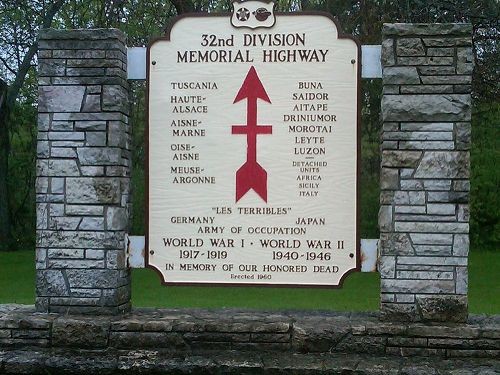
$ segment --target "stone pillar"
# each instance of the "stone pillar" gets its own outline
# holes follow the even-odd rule
[[[470,144],[472,51],[471,42],[472,26],[464,24],[385,24],[383,28],[382,60],[383,72],[382,113],[383,117],[381,187],[379,221],[380,233],[381,317],[388,320],[429,321],[466,321],[468,312],[467,301],[467,271],[469,243],[469,205],[470,169],[469,154]]]
[[[41,31],[39,39],[39,90],[36,200],[37,204],[37,241],[36,264],[37,271],[36,306],[38,311],[47,312],[112,314],[130,310],[130,275],[126,262],[124,237],[127,232],[129,205],[130,163],[128,114],[129,110],[126,74],[126,56],[125,35],[118,30],[48,30]]]

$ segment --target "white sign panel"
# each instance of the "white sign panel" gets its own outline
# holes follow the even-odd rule
[[[359,241],[357,229],[358,129],[358,96],[360,48],[351,38],[340,35],[336,23],[325,14],[273,14],[272,2],[249,1],[250,10],[238,3],[231,15],[212,15],[178,18],[166,37],[152,43],[148,52],[148,157],[147,186],[148,221],[146,252],[146,265],[158,271],[166,284],[182,284],[339,286],[347,273],[359,269]]]

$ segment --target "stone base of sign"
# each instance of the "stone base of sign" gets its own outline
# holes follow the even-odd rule
[[[50,312],[112,314],[130,310],[130,272],[127,267],[124,242],[128,224],[130,165],[128,111],[128,84],[126,78],[126,56],[125,35],[118,30],[49,30],[41,30],[38,44],[39,82],[38,130],[36,200],[37,204],[37,239],[36,262],[37,276],[36,305],[38,311]]]
[[[382,106],[383,128],[381,139],[381,185],[379,221],[380,232],[379,251],[379,269],[381,277],[381,317],[387,320],[465,322],[468,314],[467,298],[468,282],[469,218],[471,106],[472,54],[471,26],[466,24],[385,24],[383,28],[382,58],[383,74],[383,93]]]
[[[86,316],[36,313],[33,307],[18,305],[0,305],[0,373],[24,373],[25,368],[51,372],[77,370],[70,373],[129,373],[149,370],[174,371],[196,371],[193,373],[216,373],[221,370],[239,374],[242,368],[256,369],[263,372],[280,369],[289,369],[301,374],[306,370],[317,371],[328,368],[331,374],[341,368],[356,370],[358,374],[407,373],[406,366],[417,366],[420,373],[432,373],[433,368],[439,369],[439,374],[450,374],[455,370],[470,370],[470,374],[486,374],[488,369],[500,369],[500,316],[471,316],[467,323],[456,324],[444,323],[381,323],[376,313],[262,312],[236,310],[148,309],[134,309],[132,313],[120,317],[102,316]],[[428,366],[427,372],[418,366]]]
[[[69,349],[57,349],[53,350],[16,350],[8,352],[0,352],[0,371],[4,374],[65,374],[78,375],[99,374],[120,375],[152,374],[194,374],[198,375],[227,374],[276,374],[307,375],[320,374],[341,375],[345,374],[368,375],[390,375],[431,374],[454,375],[460,374],[481,375],[498,374],[499,361],[494,359],[477,358],[457,359],[420,358],[403,358],[357,354],[325,353],[290,354],[285,356],[281,353],[236,351],[215,351],[180,355],[167,350],[121,350],[104,352],[94,351],[77,352]]]

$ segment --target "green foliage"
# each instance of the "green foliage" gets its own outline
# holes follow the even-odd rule
[[[344,32],[354,35],[364,44],[379,44],[381,40],[381,31],[384,23],[430,23],[467,22],[472,24],[472,33],[475,68],[473,82],[473,96],[480,100],[496,101],[500,95],[500,70],[498,54],[500,47],[500,9],[498,0],[408,0],[404,1],[390,0],[351,1],[345,0],[302,0],[302,10],[316,10],[328,12],[338,19]]]
[[[131,177],[132,204],[131,221],[131,234],[138,235],[144,235],[145,231],[145,172],[144,168],[145,164],[145,133],[144,135],[146,121],[145,112],[145,82],[134,82],[131,86],[132,100],[131,107],[130,120],[132,131],[132,165],[133,165]]]
[[[344,32],[355,35],[362,44],[377,44],[381,42],[381,30],[384,22],[471,22],[473,26],[474,55],[476,64],[473,80],[473,92],[476,110],[473,117],[472,136],[471,239],[475,248],[498,248],[500,232],[498,217],[500,210],[498,203],[499,171],[495,167],[498,160],[499,84],[500,74],[498,54],[500,36],[498,0],[461,0],[453,2],[442,0],[414,0],[410,1],[380,0],[363,1],[333,0],[276,0],[276,10],[281,11],[316,10],[328,12],[338,18]],[[232,0],[200,0],[184,1],[128,0],[105,1],[99,0],[66,0],[54,20],[53,26],[57,28],[82,28],[115,27],[125,32],[130,46],[146,46],[150,39],[162,34],[167,24],[177,13],[175,3],[187,5],[194,11],[215,12],[228,12],[231,6]],[[34,69],[30,69],[10,117],[11,145],[9,167],[10,208],[16,245],[21,247],[34,244],[34,158],[36,147],[36,74]],[[365,238],[378,238],[377,220],[379,185],[379,149],[381,80],[362,80],[361,174],[361,236]],[[0,58],[0,75],[11,85],[26,52],[35,39],[43,17],[51,3],[44,0],[4,0],[0,6]],[[132,177],[133,210],[131,234],[144,234],[144,152],[145,88],[143,83],[133,83],[131,87],[132,109],[131,115],[133,164]]]
[[[500,102],[489,104],[482,104],[477,106],[473,114],[472,133],[471,164],[472,168],[471,183],[471,237],[472,247],[478,249],[500,249],[500,221],[499,217],[500,209],[500,169],[498,165],[500,154]]]
[[[369,176],[365,176],[362,174],[360,185],[360,234],[361,238],[367,238],[374,239],[379,238],[378,223],[379,199],[379,180],[377,177]]]
[[[10,198],[11,214],[13,225],[14,246],[16,249],[30,246],[34,246],[35,216],[35,194],[34,190],[35,182],[36,131],[35,123],[36,109],[31,107],[23,108],[20,106],[15,108],[16,112],[21,111],[23,114],[16,117],[18,124],[23,125],[19,130],[12,134],[11,141],[11,157],[9,161],[9,175],[16,177],[8,180],[9,189],[11,193]]]
[[[379,238],[378,225],[379,195],[380,148],[379,143],[381,125],[380,110],[381,93],[382,89],[381,80],[370,79],[362,81],[361,114],[361,152],[360,205],[360,234],[361,238]]]
[[[9,124],[11,129],[10,138],[9,176],[8,183],[10,194],[11,219],[13,224],[13,246],[12,250],[34,246],[35,218],[35,166],[37,129],[36,124],[37,111],[36,104],[36,96],[37,78],[35,69],[30,69],[20,93],[19,98],[11,112]]]

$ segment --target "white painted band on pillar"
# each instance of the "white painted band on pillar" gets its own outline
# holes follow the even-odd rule
[[[381,45],[362,45],[362,78],[382,78],[381,53]]]
[[[127,79],[132,80],[146,80],[146,47],[127,47]]]

